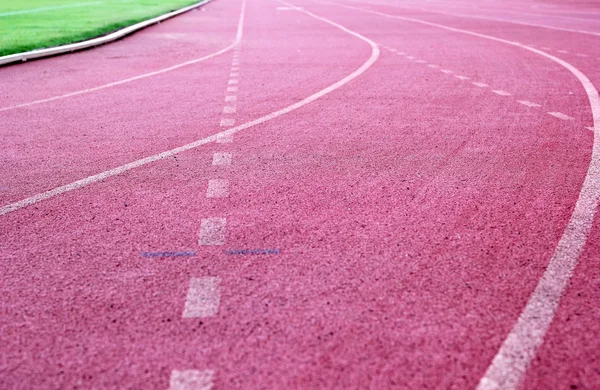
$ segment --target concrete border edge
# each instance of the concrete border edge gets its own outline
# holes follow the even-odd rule
[[[0,57],[0,66],[8,65],[18,62],[24,62],[31,59],[37,59],[44,58],[91,48],[115,41],[126,36],[152,25],[200,7],[209,3],[214,0],[204,0],[197,3],[159,16],[121,29],[104,36],[94,38],[80,42],[43,49],[38,49],[21,53],[18,53]]]

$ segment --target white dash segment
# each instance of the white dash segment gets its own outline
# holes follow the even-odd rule
[[[472,84],[478,87],[483,88],[487,87],[490,85],[480,82],[472,82]]]
[[[240,76],[239,72],[231,72],[229,76],[232,78],[235,78]]]
[[[410,60],[414,60],[416,58],[412,56],[406,56],[406,58]]]
[[[424,60],[417,60],[414,62],[419,63],[426,63],[426,61]]]
[[[428,64],[428,67],[433,68],[437,68],[440,66],[433,64]]]
[[[398,55],[406,55],[406,53],[402,52],[397,52]]]
[[[451,70],[447,69],[441,69],[441,73],[442,72],[446,74],[448,74],[455,73]]]
[[[229,119],[223,118],[225,119],[221,119],[220,124],[221,127],[230,127],[235,125],[235,119]]]
[[[224,179],[209,179],[206,195],[207,198],[224,198],[229,196],[229,181]]]
[[[217,277],[202,277],[198,278],[191,278],[190,281],[185,303],[183,318],[203,318],[215,316],[218,311],[220,303],[220,285],[221,279]]]
[[[226,114],[231,114],[236,112],[236,107],[234,106],[225,106],[223,109],[223,113]]]
[[[225,102],[236,102],[237,100],[237,96],[233,95],[227,95],[225,98]]]
[[[199,235],[199,239],[198,244],[204,246],[209,246],[222,245],[225,243],[226,229],[226,218],[206,218],[202,219],[200,229]]]
[[[223,152],[215,152],[213,155],[213,161],[212,165],[217,165],[215,166],[222,165],[231,165],[232,159],[232,155],[231,153]]]
[[[542,49],[546,51],[550,51],[552,49],[548,47],[542,47]]]
[[[530,101],[524,100],[518,100],[518,104],[519,103],[528,107],[540,107],[540,104],[535,103]]]
[[[213,388],[214,374],[214,370],[172,370],[169,385],[169,390],[210,390]]]
[[[235,66],[231,68],[231,71],[234,72],[239,71],[239,67],[235,67]]]
[[[586,54],[580,53],[577,53],[576,56],[581,57],[590,57]]]
[[[568,52],[569,51],[563,50],[558,50],[559,53],[567,54]]]
[[[495,90],[491,91],[498,95],[503,96],[510,96],[512,95],[508,92],[501,90]]]
[[[238,91],[238,87],[236,86],[231,86],[227,88],[227,92],[236,92]]]
[[[549,115],[553,116],[562,120],[574,120],[574,118],[565,114],[558,112],[548,112]]]
[[[585,128],[591,131],[595,131],[594,127],[587,127]]]
[[[230,135],[224,135],[218,136],[215,142],[221,144],[232,143],[233,141],[233,134],[228,134]]]
[[[238,84],[238,80],[236,79],[230,79],[228,82],[229,85],[233,85]]]
[[[468,80],[469,78],[470,77],[459,75],[455,75],[454,77],[458,78],[456,79],[464,80]]]

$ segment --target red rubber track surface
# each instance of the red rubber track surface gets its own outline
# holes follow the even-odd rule
[[[413,61],[384,48],[374,65],[350,83],[299,109],[236,134],[232,144],[211,143],[0,216],[1,321],[0,387],[9,389],[90,388],[168,389],[172,369],[213,369],[215,389],[335,389],[475,388],[512,327],[545,269],[570,218],[590,162],[594,133],[589,102],[578,80],[559,65],[539,55],[498,42],[320,2],[300,0],[293,4],[326,18],[387,47],[413,56]],[[3,205],[217,133],[233,58],[228,52],[211,59],[148,78],[86,94],[1,112],[0,198]],[[346,77],[368,60],[373,50],[365,41],[276,1],[256,0],[246,4],[235,118],[238,125],[287,107]],[[0,107],[8,107],[90,88],[167,67],[216,52],[234,42],[242,1],[220,0],[118,42],[89,51],[0,69]],[[599,290],[600,222],[596,216],[587,244],[546,338],[525,376],[522,388],[600,388]],[[430,12],[447,10],[441,4],[425,11],[390,4],[349,1],[343,4],[427,21],[569,53],[557,55],[577,67],[597,85],[600,81],[600,37]],[[222,280],[219,313],[209,318],[181,318],[190,277],[216,276]],[[227,217],[227,238],[224,246],[200,246],[197,239],[202,218]],[[228,198],[206,198],[207,182],[218,177],[230,182]],[[195,251],[194,257],[144,258],[141,251]],[[227,250],[277,248],[279,255],[230,255]],[[213,152],[232,152],[232,166],[212,166]],[[488,6],[486,15],[509,17],[501,12],[526,6],[513,1],[508,8]],[[595,5],[589,2],[570,5],[546,1],[576,13]],[[561,14],[554,8],[536,8],[534,13]],[[562,121],[546,112],[561,112],[574,119]],[[527,107],[518,100],[538,103],[538,108]],[[598,19],[590,18],[588,29],[598,26]]]

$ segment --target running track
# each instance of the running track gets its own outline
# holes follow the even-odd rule
[[[404,389],[600,389],[600,222],[596,213],[600,188],[600,100],[600,7],[593,2],[483,2],[327,0],[220,0],[113,44],[75,54],[0,68],[0,194],[1,318],[0,389]]]

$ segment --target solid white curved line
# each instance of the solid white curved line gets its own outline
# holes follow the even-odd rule
[[[241,32],[243,28],[243,24],[246,0],[243,0],[236,38],[234,42],[228,46],[218,51],[200,58],[194,59],[159,70],[132,77],[91,88],[77,91],[44,99],[37,100],[30,102],[4,107],[0,107],[0,112],[21,108],[54,101],[85,94],[105,89],[124,84],[146,78],[169,72],[180,68],[201,62],[217,56],[229,51],[237,45],[238,45],[241,39]]]
[[[494,389],[515,390],[523,381],[526,371],[542,342],[555,315],[556,310],[588,238],[600,198],[600,98],[598,92],[590,80],[579,70],[565,61],[540,50],[512,41],[412,18],[386,14],[376,11],[338,4],[338,5],[384,16],[408,21],[484,38],[522,48],[545,57],[559,64],[571,72],[583,85],[591,105],[594,127],[594,140],[590,164],[572,214],[546,269],[513,328],[500,348],[479,384],[476,390],[490,390]]]
[[[183,152],[217,140],[221,137],[229,136],[249,128],[271,120],[302,107],[334,91],[358,77],[374,64],[380,53],[377,44],[365,37],[341,25],[302,9],[296,7],[284,1],[278,1],[289,6],[314,18],[325,22],[368,43],[372,49],[369,59],[357,69],[347,76],[335,83],[296,103],[274,112],[254,120],[180,147],[138,160],[86,178],[53,189],[5,206],[0,208],[0,216],[56,196],[103,180],[130,170]]]

